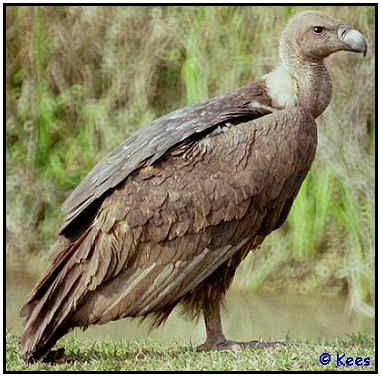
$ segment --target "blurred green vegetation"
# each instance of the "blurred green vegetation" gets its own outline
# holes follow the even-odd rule
[[[374,6],[332,6],[6,6],[6,95],[7,258],[34,253],[44,255],[53,241],[62,217],[59,207],[65,198],[102,156],[144,124],[172,110],[219,95],[259,78],[277,65],[277,43],[280,32],[292,14],[305,9],[318,9],[359,28],[368,37],[369,53],[366,59],[347,53],[336,54],[328,59],[327,64],[334,80],[334,96],[330,106],[319,120],[319,146],[315,163],[303,186],[285,225],[267,239],[261,249],[250,255],[240,268],[235,284],[265,293],[283,293],[287,291],[309,294],[348,294],[351,307],[372,316],[374,309],[375,198],[374,185],[375,126],[374,77]]]

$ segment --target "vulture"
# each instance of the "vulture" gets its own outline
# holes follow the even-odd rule
[[[151,318],[152,327],[162,324],[178,304],[192,320],[203,314],[206,330],[206,339],[200,350],[220,349],[225,350],[256,346],[257,342],[244,343],[226,339],[223,332],[220,309],[238,266],[251,250],[256,249],[271,232],[283,224],[314,158],[317,145],[317,128],[315,120],[327,107],[331,99],[332,83],[323,60],[334,52],[348,51],[366,54],[367,42],[359,31],[320,12],[304,11],[292,17],[279,38],[279,66],[259,80],[224,95],[167,114],[140,129],[102,159],[75,189],[63,204],[65,215],[54,249],[54,254],[46,273],[33,289],[21,311],[25,325],[20,341],[21,353],[27,361],[46,360],[56,342],[73,328],[105,323],[127,317]]]

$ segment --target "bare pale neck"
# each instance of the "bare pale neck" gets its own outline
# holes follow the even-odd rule
[[[316,118],[327,108],[332,96],[332,83],[329,73],[322,60],[320,61],[307,61],[298,57],[299,56],[281,54],[282,68],[287,71],[294,81],[297,88],[297,104],[307,109]]]

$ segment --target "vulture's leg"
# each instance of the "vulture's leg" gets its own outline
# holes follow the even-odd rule
[[[221,316],[220,309],[220,302],[209,308],[203,310],[204,318],[206,329],[206,341],[201,345],[197,347],[197,351],[220,350],[228,350],[237,351],[241,350],[245,348],[259,348],[270,347],[280,345],[286,345],[285,343],[277,341],[273,342],[261,342],[256,340],[247,342],[238,342],[226,339],[223,333]]]
[[[204,308],[203,312],[206,330],[206,339],[205,343],[196,348],[199,351],[204,351],[214,349],[218,349],[222,345],[226,343],[227,341],[223,333],[221,317],[220,310],[220,303],[218,302],[210,308]]]

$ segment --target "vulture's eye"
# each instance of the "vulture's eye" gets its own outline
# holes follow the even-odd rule
[[[313,32],[316,34],[321,34],[323,32],[324,28],[320,26],[317,26],[313,27]]]

